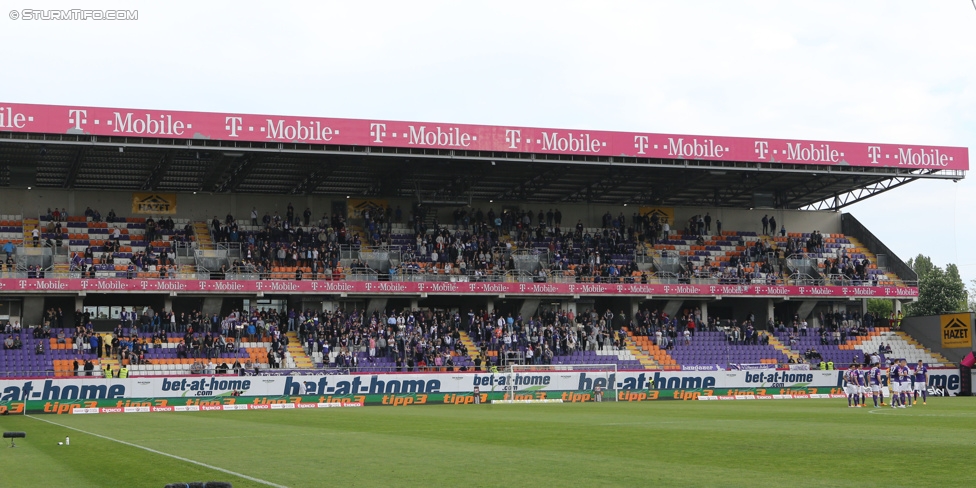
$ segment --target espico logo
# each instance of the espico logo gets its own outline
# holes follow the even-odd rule
[[[972,348],[972,343],[971,331],[969,324],[969,314],[953,314],[941,316],[942,334],[942,348]]]

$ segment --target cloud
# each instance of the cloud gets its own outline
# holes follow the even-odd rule
[[[705,134],[975,146],[976,136],[976,16],[967,2],[867,1],[776,2],[769,0],[666,2],[501,1],[495,2],[393,1],[273,3],[250,1],[140,3],[138,22],[4,22],[0,39],[6,47],[1,87],[7,101],[460,122]],[[849,208],[904,259],[923,251],[940,264],[968,260],[968,243],[976,242],[972,216],[976,185],[969,178],[957,184],[941,181],[915,182]],[[45,2],[45,8],[72,8],[72,2]],[[965,279],[976,278],[976,267],[961,267]]]

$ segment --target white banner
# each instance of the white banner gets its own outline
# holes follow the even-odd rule
[[[0,401],[156,398],[225,396],[237,392],[243,396],[359,395],[413,393],[468,393],[479,387],[481,392],[501,391],[587,391],[599,387],[612,390],[698,390],[716,388],[756,389],[840,388],[843,384],[841,370],[826,371],[759,370],[755,371],[675,372],[630,371],[613,373],[588,371],[560,371],[507,374],[473,373],[378,374],[293,376],[200,376],[134,377],[119,379],[80,377],[60,379],[0,380]],[[945,388],[953,395],[960,390],[960,374],[958,369],[929,370],[929,386]]]

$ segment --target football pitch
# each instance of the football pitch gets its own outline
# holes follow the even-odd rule
[[[2,431],[26,431],[16,448],[0,447],[0,486],[115,487],[160,487],[172,482],[225,481],[236,487],[407,486],[900,486],[971,486],[971,468],[976,455],[976,398],[936,398],[910,409],[847,408],[845,400],[816,400],[625,403],[580,404],[378,407],[332,409],[135,414],[0,416]],[[68,435],[71,446],[58,446]]]

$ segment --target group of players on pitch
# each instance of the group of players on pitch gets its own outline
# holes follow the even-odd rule
[[[888,370],[888,387],[890,391],[891,408],[905,408],[916,404],[920,394],[924,405],[927,400],[927,387],[928,383],[927,368],[920,359],[913,369],[908,367],[905,359],[901,359],[891,364]],[[845,388],[850,408],[866,406],[866,398],[870,391],[875,407],[885,406],[882,390],[882,371],[879,363],[874,363],[869,371],[861,371],[855,362],[844,374]]]

